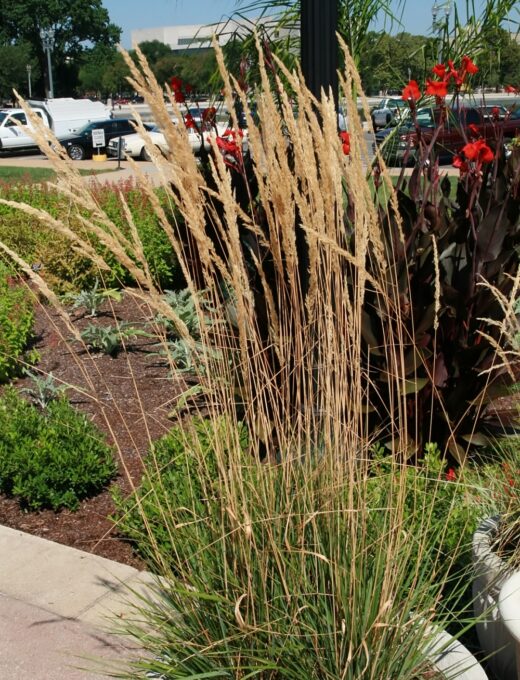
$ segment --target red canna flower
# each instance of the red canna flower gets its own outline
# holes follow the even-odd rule
[[[229,139],[221,136],[217,136],[216,139],[217,146],[224,152],[231,155],[236,155],[239,151],[239,147],[236,142],[233,138]]]
[[[402,94],[402,99],[406,101],[412,101],[414,102],[421,98],[421,92],[419,88],[418,83],[414,80],[410,80],[407,86],[403,89]]]
[[[171,87],[174,92],[179,92],[182,88],[182,79],[174,75],[171,79],[170,83]]]
[[[463,73],[467,73],[471,75],[477,73],[479,69],[473,62],[469,56],[463,56],[461,60],[461,65]]]
[[[461,175],[466,174],[469,172],[469,166],[465,159],[459,154],[457,154],[454,158],[452,163],[453,167],[458,168],[460,171]]]
[[[446,78],[446,82],[451,77],[454,81],[456,86],[459,87],[463,84],[463,78],[457,69],[456,70],[452,60],[448,60],[449,71]]]
[[[446,480],[452,482],[456,480],[456,474],[454,469],[453,468],[449,468],[446,474]]]
[[[346,155],[350,155],[350,137],[348,132],[344,131],[340,132],[340,138],[342,142],[343,153]]]
[[[462,152],[468,160],[477,162],[479,164],[492,162],[494,159],[494,155],[492,149],[481,139],[467,144],[463,147]]]
[[[448,93],[447,88],[447,81],[434,81],[428,79],[426,82],[426,89],[425,93],[428,95],[433,95],[440,98],[446,97]]]
[[[496,106],[495,105],[492,109],[491,113],[492,117],[493,120],[496,121],[500,120],[500,111],[498,107]]]
[[[511,85],[507,85],[505,88],[505,92],[507,93],[511,93],[516,94],[520,93],[520,88]]]
[[[438,64],[432,68],[432,72],[440,78],[445,79],[447,75],[446,68],[447,67],[443,64]]]
[[[195,121],[193,117],[190,113],[187,113],[184,119],[184,121],[186,128],[191,129],[197,129],[197,126]]]
[[[184,103],[185,101],[185,97],[183,93],[179,90],[175,90],[174,93],[174,97],[176,102],[179,103]]]
[[[477,138],[480,137],[480,132],[478,128],[475,124],[470,124],[468,127],[468,129],[473,136]]]
[[[184,87],[185,93],[187,94],[191,94],[193,91],[193,87],[191,84],[187,83],[186,83]]]

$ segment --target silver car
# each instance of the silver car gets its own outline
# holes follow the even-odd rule
[[[371,114],[374,130],[399,123],[407,114],[409,110],[407,102],[401,99],[395,98],[384,98],[377,106],[373,108]]]

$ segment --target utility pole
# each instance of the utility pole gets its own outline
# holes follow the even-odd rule
[[[338,46],[336,36],[338,25],[338,0],[301,0],[301,67],[308,89],[320,100],[322,87],[328,95],[330,87],[337,105],[338,99]]]

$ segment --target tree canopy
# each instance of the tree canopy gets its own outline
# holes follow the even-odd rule
[[[0,47],[27,45],[29,50],[27,57],[35,61],[38,66],[35,70],[34,91],[41,96],[44,92],[43,75],[46,71],[46,61],[40,34],[40,28],[53,28],[55,35],[52,62],[56,94],[60,94],[69,89],[76,78],[84,52],[90,49],[91,45],[114,45],[119,41],[121,29],[111,22],[108,12],[102,5],[102,0],[15,0],[0,0],[0,13],[2,20],[0,27]],[[11,69],[5,76],[15,87],[17,82],[16,69]],[[9,61],[1,60],[0,70],[9,65]]]

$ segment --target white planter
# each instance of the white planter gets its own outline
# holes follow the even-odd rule
[[[503,621],[498,607],[499,595],[503,585],[512,574],[512,570],[508,568],[506,563],[492,551],[492,547],[498,527],[498,517],[493,517],[482,522],[473,536],[473,602],[474,614],[479,620],[476,625],[478,638],[483,651],[487,655],[491,655],[487,662],[499,680],[517,680],[516,656],[514,640]]]
[[[520,571],[516,571],[511,577],[509,577],[502,587],[499,596],[499,611],[505,626],[515,643],[516,653],[517,677],[520,680]]]
[[[436,670],[443,674],[448,680],[487,680],[487,675],[476,659],[466,647],[462,643],[455,639],[448,633],[441,629],[434,628],[435,634],[432,640],[428,645],[426,652],[427,656],[432,662]]]

